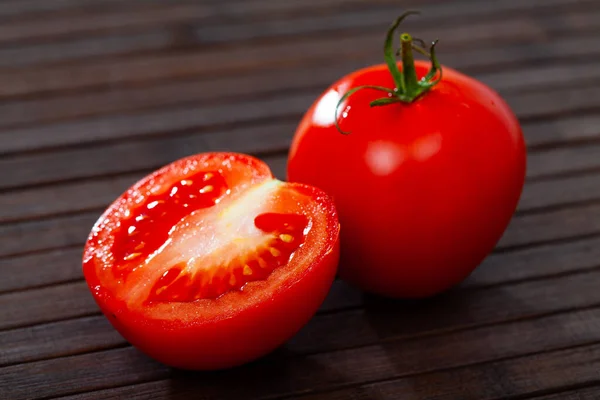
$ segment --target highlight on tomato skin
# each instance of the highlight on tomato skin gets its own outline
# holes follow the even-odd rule
[[[273,177],[267,165],[255,158],[238,153],[203,153],[176,161],[140,180],[113,202],[94,225],[85,246],[83,258],[84,275],[95,301],[114,327],[126,340],[151,357],[173,367],[200,370],[223,369],[243,364],[265,355],[287,341],[310,320],[326,297],[336,274],[339,257],[339,224],[333,200],[319,189],[301,184],[281,182]]]

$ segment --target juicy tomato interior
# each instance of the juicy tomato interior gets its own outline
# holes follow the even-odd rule
[[[331,224],[336,211],[308,187],[284,183],[273,178],[267,166],[256,160],[236,155],[227,156],[220,154],[197,159],[184,159],[156,172],[133,187],[116,201],[98,222],[89,238],[84,260],[84,268],[95,271],[86,275],[97,297],[114,298],[115,304],[126,303],[128,308],[140,310],[158,308],[164,318],[172,318],[175,304],[182,309],[177,318],[189,319],[198,314],[198,308],[193,310],[184,304],[195,305],[214,314],[223,298],[234,293],[247,293],[244,302],[248,304],[277,290],[277,285],[307,269],[318,253],[330,251],[333,236],[337,237],[337,222]],[[231,301],[221,308],[231,308]]]
[[[244,237],[233,238],[234,244],[229,243],[232,252],[239,250],[235,256],[211,259],[202,263],[193,258],[170,266],[156,281],[147,300],[151,302],[161,301],[168,302],[174,301],[185,302],[206,298],[215,298],[231,290],[241,290],[248,282],[266,279],[274,269],[288,263],[295,250],[303,244],[309,220],[306,216],[292,213],[277,213],[265,212],[257,215],[254,219],[254,226],[262,232],[262,241],[256,242],[257,247],[243,249]],[[146,202],[127,217],[114,232],[115,239],[111,249],[116,261],[112,272],[120,278],[127,279],[128,275],[143,262],[147,260],[165,244],[178,239],[176,235],[172,238],[170,232],[189,214],[198,210],[214,207],[222,197],[231,192],[223,175],[219,170],[201,171],[175,182],[159,193],[149,195]]]
[[[308,225],[308,218],[302,215],[278,213],[264,213],[258,215],[254,221],[256,228],[264,232],[264,240],[258,247],[251,250],[223,260],[212,260],[213,264],[202,267],[195,265],[190,266],[190,262],[181,262],[167,270],[156,282],[150,293],[148,301],[192,301],[204,298],[215,298],[231,290],[242,290],[247,283],[253,281],[265,280],[276,268],[287,264],[295,251],[305,240],[305,230]]]

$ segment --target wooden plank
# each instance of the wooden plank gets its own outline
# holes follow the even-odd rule
[[[581,115],[545,121],[532,122],[527,124],[523,127],[527,138],[527,143],[529,148],[543,148],[559,146],[568,143],[574,144],[590,142],[600,138],[600,115],[593,113],[590,115]]]
[[[11,293],[0,295],[0,329],[7,329],[55,321],[70,318],[81,317],[97,313],[98,309],[85,282],[78,282],[28,291]]]
[[[285,69],[206,80],[198,79],[154,84],[153,86],[126,88],[113,88],[99,92],[68,94],[58,97],[14,101],[0,103],[0,112],[4,117],[0,123],[0,127],[9,127],[17,125],[47,122],[98,115],[114,112],[120,113],[154,107],[165,107],[187,102],[201,102],[229,101],[233,99],[259,98],[265,95],[273,95],[296,90],[313,90],[315,96],[332,82],[348,71],[363,67],[364,63],[358,60],[341,62],[333,61],[332,65],[320,66],[308,66],[301,71]],[[599,73],[595,63],[587,63],[579,64],[571,62],[567,65],[545,65],[523,68],[492,73],[475,73],[474,77],[504,93],[528,90],[532,88],[557,87],[592,82],[598,78]],[[381,60],[369,60],[377,63]]]
[[[0,30],[0,42],[9,42],[46,39],[92,34],[98,32],[119,30],[123,31],[175,24],[204,22],[208,24],[227,20],[243,18],[247,20],[259,19],[269,32],[278,33],[268,21],[281,20],[275,16],[291,16],[312,15],[315,20],[314,25],[327,26],[333,16],[320,16],[325,12],[339,12],[341,6],[347,10],[357,6],[364,9],[364,5],[357,1],[326,0],[320,2],[313,0],[298,2],[237,2],[228,5],[221,3],[197,4],[181,2],[165,6],[159,2],[145,2],[142,7],[99,8],[90,12],[77,15],[75,19],[72,14],[56,14],[50,19],[43,16],[36,18],[22,18],[19,22],[7,21]],[[498,2],[494,7],[480,2],[465,1],[452,7],[439,7],[435,4],[425,4],[414,1],[406,2],[403,7],[419,4],[425,15],[440,19],[454,19],[458,16],[464,18],[523,11],[535,6],[540,12],[551,7],[561,7],[566,11],[587,1],[585,0],[525,0],[517,3],[509,2]],[[370,2],[371,7],[362,12],[371,13],[380,5],[387,6],[386,13],[374,21],[381,23],[381,18],[389,19],[389,15],[398,13],[399,9],[389,9],[393,2],[381,1]],[[334,19],[333,24],[339,29],[339,25]],[[159,19],[160,14],[164,15],[164,20]],[[594,2],[587,0],[590,5]],[[81,23],[88,20],[88,24]]]
[[[521,399],[526,395],[533,395],[554,390],[597,382],[599,370],[597,362],[600,352],[600,348],[597,344],[575,349],[560,350],[555,352],[538,354],[486,364],[389,381],[363,385],[338,391],[297,397],[304,400],[344,400],[361,396],[383,399],[397,399],[398,393],[402,393],[402,398],[407,400],[429,398],[443,400],[460,399],[495,400],[517,398]],[[393,368],[393,362],[388,362],[384,365]],[[491,339],[490,346],[495,345]]]
[[[6,117],[0,122],[0,127],[10,127],[15,125],[48,122],[72,118],[78,118],[116,112],[134,111],[146,108],[170,106],[188,102],[221,102],[236,99],[259,98],[265,95],[273,95],[296,90],[313,90],[315,96],[332,82],[348,71],[360,68],[365,65],[358,61],[347,62],[343,61],[321,66],[308,66],[301,71],[285,69],[206,80],[191,80],[161,83],[151,86],[127,88],[113,88],[103,91],[88,93],[67,94],[59,97],[3,102],[0,106],[0,113]],[[528,90],[533,88],[556,87],[592,82],[597,79],[599,74],[595,63],[571,63],[567,65],[544,65],[518,69],[519,73],[526,76],[522,80],[516,70],[510,70],[493,73],[475,73],[474,76],[502,93]]]
[[[558,393],[547,395],[531,397],[528,397],[528,399],[535,400],[597,400],[600,396],[600,386],[593,386],[572,390],[570,390]]]
[[[0,332],[0,341],[1,345],[0,360],[1,366],[51,358],[63,357],[84,352],[91,352],[126,345],[125,341],[103,316],[94,316],[34,326],[32,327]]]
[[[157,2],[146,2],[143,8],[125,8],[109,9],[103,8],[88,12],[77,12],[64,15],[56,15],[51,18],[41,16],[25,19],[17,19],[5,21],[0,26],[0,43],[12,43],[21,41],[46,40],[69,36],[78,36],[82,33],[98,31],[114,33],[118,30],[126,29],[131,30],[148,27],[190,21],[201,21],[215,15],[207,4],[190,3],[168,4]]]
[[[458,330],[475,326],[499,324],[559,312],[568,313],[575,309],[600,305],[600,295],[590,295],[600,274],[596,271],[542,280],[490,287],[483,290],[454,290],[436,299],[424,302],[395,302],[368,296],[364,297],[363,308],[317,316],[288,343],[287,347],[294,352],[318,353],[339,349],[358,347],[379,342],[427,335]],[[593,280],[585,285],[585,280]]]
[[[74,248],[64,248],[36,254],[32,254],[16,258],[0,259],[0,271],[2,271],[2,279],[0,279],[0,293],[28,288],[43,286],[51,284],[67,282],[83,278],[81,265],[82,257],[82,246],[78,246]]]
[[[552,241],[589,235],[593,235],[599,232],[600,224],[600,205],[595,204],[591,205],[567,209],[538,214],[529,214],[515,217],[497,246],[498,249],[503,249],[527,246],[548,241]],[[594,218],[598,219],[595,221],[590,221]]]
[[[28,253],[74,246],[83,244],[95,222],[100,216],[100,212],[91,212],[89,213],[79,214],[41,221],[23,222],[18,224],[4,225],[0,225],[0,258]],[[23,240],[23,238],[28,238],[28,240]]]
[[[1,2],[0,3],[0,17],[10,17],[15,16],[24,17],[24,14],[38,14],[73,9],[81,9],[85,7],[94,6],[100,4],[105,5],[108,3],[119,3],[124,0],[54,0],[50,2],[46,0],[6,0]]]
[[[37,93],[90,88],[113,87],[120,84],[131,84],[163,79],[181,79],[197,75],[216,76],[246,74],[254,70],[269,70],[293,66],[297,68],[340,58],[338,49],[344,48],[344,60],[368,60],[381,63],[381,35],[362,35],[354,37],[324,38],[304,40],[296,43],[292,46],[288,43],[267,43],[254,46],[236,48],[234,57],[231,49],[221,49],[203,50],[181,53],[151,55],[48,67],[17,70],[0,74],[0,97],[19,96]],[[440,48],[440,56],[445,64],[462,70],[467,64],[471,68],[500,70],[512,65],[554,59],[564,60],[589,59],[600,51],[595,37],[566,37],[553,42],[535,41],[474,49],[451,50],[463,44],[466,34],[457,35],[454,28],[434,28],[421,32],[427,37],[444,37],[444,46]],[[478,31],[473,30],[469,36],[476,39],[482,32],[490,31],[483,25],[477,25]],[[501,35],[494,40],[503,40]]]
[[[211,399],[236,398],[253,399],[334,389],[341,386],[404,377],[413,380],[428,372],[477,364],[477,368],[464,368],[472,373],[489,370],[498,372],[497,367],[486,368],[486,363],[500,359],[556,350],[569,346],[580,346],[598,341],[600,318],[591,318],[588,312],[551,317],[546,319],[521,321],[514,324],[502,325],[421,338],[410,341],[399,340],[340,351],[288,358],[276,353],[254,364],[218,374],[200,374],[178,373],[141,356],[135,349],[129,348],[0,368],[5,384],[0,390],[2,397],[20,400],[35,392],[39,397],[61,395],[104,388],[108,386],[126,385],[152,379],[172,377],[168,390],[177,392],[178,388]],[[590,374],[596,371],[583,361],[593,361],[600,353],[599,346],[590,346],[565,353],[559,352],[523,357],[528,367],[539,363],[538,371],[546,373],[529,379],[535,380],[536,390],[562,384],[567,379],[590,380]],[[512,366],[514,377],[523,376],[524,370],[519,369],[519,359],[504,362],[506,368]],[[531,388],[520,381],[511,387],[525,393]],[[561,369],[563,380],[546,370],[550,366]],[[231,382],[260,382],[260,385],[231,385]],[[506,381],[495,382],[495,390],[502,389]],[[451,386],[448,381],[443,387],[451,390],[462,385]],[[437,373],[446,379],[454,374]],[[160,393],[160,388],[153,387],[155,397]],[[148,392],[138,387],[137,395]],[[100,393],[89,393],[96,398],[102,398]],[[550,330],[556,331],[555,335],[545,335]],[[43,374],[53,370],[51,377]],[[521,340],[514,341],[516,334]]]
[[[298,40],[303,36],[320,34],[324,35],[341,34],[375,31],[381,28],[383,21],[387,21],[392,10],[378,7],[370,9],[346,12],[331,15],[322,13],[301,18],[273,18],[263,21],[236,22],[228,23],[226,19],[215,26],[212,19],[196,28],[191,28],[193,32],[188,35],[177,34],[181,29],[177,26],[156,31],[116,35],[116,43],[102,36],[72,40],[66,40],[0,49],[0,67],[20,67],[46,62],[64,62],[92,56],[125,54],[124,46],[134,54],[146,50],[165,50],[212,44],[236,46],[249,44],[245,42],[260,40],[279,41]],[[593,4],[584,2],[548,8],[542,7],[537,11],[533,25],[530,16],[515,15],[502,21],[480,21],[485,18],[479,17],[476,23],[465,24],[469,16],[456,12],[461,9],[460,4],[453,8],[441,6],[442,13],[435,12],[439,4],[429,6],[431,13],[427,9],[420,20],[411,20],[407,29],[419,29],[433,22],[439,25],[452,19],[455,29],[450,41],[460,38],[466,42],[475,40],[480,41],[490,38],[525,42],[539,40],[541,35],[560,35],[571,31],[584,32],[595,31],[599,14],[588,8]],[[138,41],[137,37],[153,37],[158,35],[171,37],[169,41],[147,43]],[[488,29],[480,29],[484,35],[473,35],[472,30],[478,28],[474,25],[485,24]],[[577,6],[586,6],[585,13],[577,13]],[[486,16],[490,18],[498,18],[498,12]],[[483,11],[489,11],[487,4]],[[504,15],[501,6],[499,12]],[[509,6],[508,11],[514,11]],[[194,20],[191,24],[196,25]]]
[[[229,104],[202,107],[194,106],[180,107],[171,109],[150,111],[138,114],[109,116],[73,122],[55,124],[38,127],[16,129],[0,132],[0,152],[4,154],[29,148],[45,148],[57,145],[91,143],[129,137],[168,134],[184,131],[203,129],[216,125],[232,127],[239,124],[252,124],[282,118],[296,117],[310,106],[314,98],[314,94],[294,94],[289,96],[244,102],[233,102]]]
[[[528,155],[528,177],[532,179],[545,179],[575,172],[592,171],[597,170],[600,164],[600,145],[596,144],[581,145],[583,146],[552,149],[545,151],[536,152]]]
[[[525,212],[534,210],[538,212],[550,208],[564,207],[586,203],[597,202],[600,200],[600,175],[595,173],[563,178],[556,178],[538,181],[528,182],[524,188],[517,212]]]
[[[538,279],[542,277],[562,275],[580,271],[595,269],[600,267],[600,236],[564,243],[555,243],[507,252],[491,253],[461,286],[471,288],[481,288],[525,280]]]
[[[137,14],[152,13],[161,0],[145,0],[142,5],[135,1],[111,0],[54,0],[50,3],[46,0],[16,0],[6,1],[0,2],[0,17],[18,16],[27,22],[25,31],[14,39],[28,39],[39,38],[41,33],[39,28],[35,29],[34,23],[51,14],[53,18],[67,26],[46,33],[62,36],[109,30],[157,26],[161,21],[150,19],[139,19],[131,18],[130,13],[134,10]],[[319,14],[331,10],[365,8],[363,0],[306,0],[299,2],[246,1],[231,1],[226,4],[211,2],[205,5],[206,12],[212,19],[205,22],[222,22],[216,17],[222,17],[226,20],[243,17],[262,18],[277,16],[286,16],[301,15],[312,12]],[[82,12],[90,13],[99,11],[103,12],[122,22],[116,27],[106,21],[87,27],[80,25],[69,26],[74,16],[80,18]],[[184,23],[190,19],[195,20],[198,16],[187,16],[183,13],[177,18],[171,18],[161,23]],[[194,1],[184,0],[170,0],[168,6],[188,6]],[[387,0],[375,0],[370,2],[370,7],[389,6],[391,2]],[[567,0],[562,3],[577,5],[577,0]],[[561,4],[560,0],[552,2]],[[415,1],[407,1],[408,5]]]
[[[418,37],[425,37],[418,31],[424,26],[434,23],[438,25],[452,25],[455,30],[453,38],[462,36],[465,41],[474,40],[469,33],[476,25],[483,23],[489,26],[489,31],[481,30],[482,35],[475,40],[492,39],[494,33],[523,40],[539,40],[543,35],[561,32],[580,32],[597,30],[597,15],[591,7],[591,1],[570,3],[561,2],[541,3],[537,2],[535,14],[522,12],[533,5],[531,1],[521,2],[485,2],[453,3],[453,7],[440,3],[423,6],[419,4],[421,18],[406,20],[403,24],[407,30],[414,31]],[[271,39],[283,40],[311,35],[339,35],[346,31],[355,32],[372,32],[390,21],[390,15],[401,12],[397,7],[393,9],[368,9],[352,12],[327,15],[323,18],[318,15],[308,16],[291,20],[271,19],[264,21],[250,21],[212,25],[199,25],[194,32],[200,43],[217,43],[225,45],[259,39]],[[484,21],[488,18],[496,18],[501,16],[511,20],[502,22]],[[586,14],[571,14],[581,10],[589,12]],[[438,36],[445,42],[446,37]]]
[[[88,354],[85,360],[89,365],[70,363],[77,360],[77,357],[69,357],[35,363],[23,364],[16,366],[6,367],[7,371],[18,369],[22,371],[21,376],[3,374],[3,384],[0,388],[0,397],[14,400],[53,397],[83,390],[88,386],[93,388],[111,382],[118,384],[125,381],[122,376],[124,370],[136,374],[135,381],[146,381],[165,376],[169,374],[169,368],[151,362],[145,357],[139,353],[128,349]],[[89,382],[77,381],[82,377],[88,375],[79,368],[87,368],[91,367],[99,374]],[[100,371],[98,366],[102,366]]]
[[[7,68],[24,67],[35,64],[52,63],[89,57],[112,56],[128,54],[134,51],[139,52],[164,49],[172,45],[176,39],[172,33],[166,29],[129,35],[113,35],[96,38],[81,39],[65,42],[52,43],[52,45],[36,44],[13,47],[0,47],[0,68]]]
[[[523,118],[540,118],[546,116],[551,116],[555,118],[561,115],[567,115],[571,114],[575,111],[581,112],[586,110],[597,111],[600,101],[600,91],[591,86],[581,91],[575,90],[541,91],[534,93],[526,93],[507,99],[514,110],[519,110],[523,109],[527,110],[526,115],[521,114]],[[562,91],[563,97],[559,94]]]

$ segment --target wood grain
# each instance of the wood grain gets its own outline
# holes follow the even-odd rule
[[[533,400],[597,400],[600,396],[600,386],[593,386],[579,389],[571,390],[549,395],[538,396],[532,397],[527,397]]]
[[[597,399],[600,395],[600,214],[600,41],[600,4],[595,0],[459,0],[451,3],[438,0],[309,0],[298,1],[246,0],[219,1],[163,0],[0,0],[0,351],[0,399],[6,399],[183,399],[404,399],[519,400]],[[404,27],[425,40],[440,38],[439,55],[443,63],[475,77],[498,91],[518,114],[528,145],[527,183],[514,218],[494,252],[465,281],[445,294],[423,301],[393,301],[366,294],[337,279],[319,311],[301,331],[278,350],[257,362],[228,371],[197,374],[175,370],[149,359],[127,343],[100,313],[81,274],[82,244],[102,209],[127,187],[154,168],[196,152],[228,150],[254,154],[266,161],[279,178],[285,178],[286,156],[292,135],[304,110],[332,81],[362,66],[381,62],[382,33],[394,16],[410,6],[422,9],[422,16],[408,19]]]
[[[136,84],[163,79],[181,79],[202,75],[206,78],[244,73],[259,70],[273,70],[279,68],[298,68],[339,59],[338,50],[343,48],[345,60],[365,60],[368,56],[369,63],[381,62],[381,35],[364,34],[355,37],[323,38],[313,38],[301,41],[291,46],[287,43],[270,43],[237,48],[232,58],[232,49],[214,49],[136,56],[124,58],[106,59],[41,68],[30,68],[0,73],[0,97],[18,96],[87,88],[105,88],[123,84]],[[440,50],[440,56],[446,64],[462,70],[467,64],[471,68],[499,70],[511,65],[521,65],[525,63],[555,59],[563,60],[588,59],[599,52],[595,36],[569,37],[552,42],[528,40],[524,43],[506,44],[502,46],[482,49],[468,48],[451,54],[452,47],[464,44],[465,37],[474,40],[488,30],[487,25],[475,25],[470,34],[462,33],[460,37],[452,28],[439,28],[418,32],[425,37],[444,37],[444,46]],[[507,35],[514,41],[514,32],[506,31]],[[495,40],[503,40],[500,34]]]
[[[390,13],[398,12],[397,7],[391,8],[373,7],[365,10],[345,11],[335,14],[325,13],[290,19],[273,18],[262,20],[229,22],[227,16],[208,17],[203,23],[182,21],[171,26],[150,27],[141,31],[125,32],[106,38],[106,32],[92,32],[80,39],[65,39],[19,46],[16,50],[13,45],[5,49],[0,48],[0,66],[7,68],[61,62],[71,62],[90,57],[124,55],[129,56],[151,51],[169,51],[194,48],[198,46],[217,45],[234,48],[262,41],[295,41],[315,35],[335,36],[371,32],[380,29],[382,21],[388,20]],[[589,8],[595,3],[587,2],[570,4],[551,4],[547,7],[540,7],[534,21],[530,17],[513,13],[520,10],[509,7],[490,13],[489,6],[474,8],[471,13],[483,12],[478,23],[487,25],[489,30],[482,30],[482,35],[473,36],[471,32],[477,24],[460,25],[460,21],[468,17],[459,7],[449,8],[435,4],[427,6],[421,19],[407,21],[407,29],[422,29],[423,25],[438,24],[447,24],[448,19],[452,19],[459,27],[454,32],[457,38],[462,35],[464,41],[483,40],[492,36],[496,41],[499,37],[514,41],[539,40],[541,36],[569,33],[575,29],[579,32],[593,32],[596,28],[595,21],[599,15]],[[170,40],[149,43],[138,38],[165,36]],[[506,22],[486,19],[497,18],[499,14],[508,17]],[[125,43],[120,46],[114,42],[116,38]],[[128,52],[123,51],[123,46],[127,46]],[[109,32],[116,31],[110,27]],[[207,8],[208,13],[214,10]]]
[[[366,66],[363,62],[356,60],[350,62],[342,60],[329,63],[324,66],[306,66],[301,73],[285,68],[207,80],[195,78],[178,81],[159,82],[139,87],[116,87],[104,90],[23,100],[0,102],[0,112],[6,116],[0,123],[0,127],[12,127],[20,125],[35,125],[47,122],[105,114],[113,112],[121,113],[150,108],[171,106],[184,103],[198,103],[199,108],[205,103],[229,101],[233,99],[253,99],[300,90],[310,90],[316,95],[334,81],[349,71]],[[474,77],[501,92],[522,92],[533,88],[556,87],[592,82],[598,78],[598,72],[595,64],[587,62],[570,64],[534,65],[527,68],[510,69],[498,72],[487,73],[483,72],[473,73]],[[464,66],[461,70],[468,73],[468,65],[463,61]],[[381,60],[370,60],[377,63]]]
[[[287,31],[279,29],[276,16],[287,16],[288,25],[294,26],[294,18],[308,14],[313,16],[313,26],[319,26],[322,31],[333,25],[337,30],[345,28],[331,16],[320,17],[323,13],[339,11],[341,5],[351,9],[357,6],[368,14],[375,14],[366,20],[371,25],[382,20],[389,20],[389,15],[399,13],[399,8],[391,1],[382,1],[370,2],[372,7],[365,9],[365,5],[355,0],[348,1],[332,0],[318,2],[314,0],[309,1],[297,2],[236,2],[230,5],[215,3],[194,4],[194,2],[170,2],[166,5],[156,1],[146,1],[142,7],[129,3],[129,7],[98,7],[89,11],[75,7],[70,13],[54,14],[52,19],[34,15],[33,18],[25,18],[18,22],[6,21],[0,31],[0,42],[12,42],[55,39],[76,36],[97,34],[108,31],[132,31],[160,26],[203,23],[209,25],[235,19],[242,28],[248,30],[248,24],[239,24],[240,19],[261,21],[264,31],[272,34],[283,35]],[[433,2],[423,2],[409,1],[402,4],[403,8],[418,4],[428,18],[438,19],[478,17],[520,11],[535,6],[542,12],[547,8],[562,7],[566,11],[581,4],[585,4],[586,0],[527,0],[516,3],[505,2],[495,6],[465,0],[454,7],[441,7]],[[204,36],[229,39],[225,30],[210,33],[205,31]],[[15,10],[5,5],[4,10],[0,7],[0,16]],[[361,15],[350,15],[346,20],[362,20]],[[376,9],[381,5],[386,6],[385,14]],[[302,34],[302,30],[297,29],[289,33]],[[358,22],[350,22],[355,28]],[[588,0],[589,5],[594,3]]]
[[[64,395],[84,390],[102,389],[108,385],[126,385],[159,378],[171,377],[164,388],[176,393],[181,390],[188,394],[192,391],[206,398],[238,398],[253,399],[334,389],[340,386],[404,377],[409,381],[432,378],[431,371],[478,364],[478,368],[463,368],[471,373],[480,374],[487,370],[484,363],[505,358],[561,349],[565,346],[583,345],[600,341],[598,326],[600,317],[591,318],[589,311],[537,320],[526,320],[512,324],[426,337],[411,341],[395,341],[364,347],[307,356],[285,357],[280,353],[276,353],[255,363],[231,371],[209,374],[187,373],[171,370],[146,358],[133,348],[127,348],[0,368],[5,384],[0,390],[0,395],[16,400],[23,399],[34,392],[41,397],[49,395]],[[598,377],[581,361],[590,361],[599,356],[597,346],[590,346],[579,351],[575,348],[568,353],[545,353],[530,357],[521,357],[530,366],[539,357],[554,358],[555,362],[540,362],[540,369],[552,366],[557,369],[552,375],[545,369],[525,381],[535,378],[546,387],[576,380],[581,383]],[[444,379],[444,392],[458,390],[461,386],[451,386],[453,373],[437,373],[438,379]],[[491,388],[501,394],[510,391],[504,385],[511,381],[502,379]],[[528,385],[513,383],[511,394],[518,389],[527,392]],[[238,382],[242,380],[248,382],[261,382],[256,385],[231,385],[232,381]],[[551,329],[569,333],[562,335],[544,335]],[[518,372],[519,361],[515,360],[504,367],[518,368],[513,372]],[[422,385],[426,389],[439,391],[439,386]],[[50,370],[54,372],[50,381],[43,373]],[[137,393],[150,393],[137,386]],[[154,394],[158,395],[160,388],[152,387]],[[472,382],[468,390],[478,390]],[[99,393],[92,393],[93,398],[101,398]],[[556,376],[559,368],[563,379]],[[491,364],[491,371],[499,368]],[[99,379],[99,370],[105,379]],[[418,377],[429,372],[430,376]],[[25,370],[31,375],[24,377]],[[265,375],[273,379],[264,380]],[[520,340],[514,341],[517,334]]]
[[[133,52],[155,51],[169,48],[176,39],[171,32],[163,30],[126,35],[109,35],[97,38],[78,39],[55,43],[51,45],[37,44],[24,45],[16,47],[0,47],[0,68],[13,68],[41,64],[49,64],[74,60],[80,58],[124,55]]]
[[[62,282],[62,283],[84,278],[81,271],[82,251],[82,246],[78,246],[74,248],[64,248],[36,254],[32,254],[20,257],[0,259],[0,271],[2,271],[2,279],[0,281],[0,293],[34,287],[44,286]]]
[[[18,292],[0,295],[0,329],[7,329],[22,326],[26,326],[69,318],[84,316],[97,312],[97,307],[85,282],[79,282],[70,284],[59,285],[30,291]]]
[[[598,381],[598,369],[589,366],[595,364],[600,354],[600,348],[597,344],[575,349],[539,354],[453,370],[379,383],[370,384],[336,392],[312,396],[296,397],[306,400],[315,400],[322,399],[333,400],[353,398],[357,396],[374,396],[379,399],[396,399],[399,392],[408,400],[434,397],[442,400],[459,399],[497,400],[537,394],[541,391],[557,390]]]

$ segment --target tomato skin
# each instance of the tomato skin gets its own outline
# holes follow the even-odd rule
[[[394,83],[386,65],[381,64],[356,71],[343,77],[326,89],[305,114],[296,131],[289,154],[287,177],[289,181],[300,182],[319,187],[334,198],[341,223],[341,246],[340,277],[367,291],[394,298],[424,298],[440,293],[464,280],[494,248],[504,232],[516,208],[524,185],[526,166],[526,146],[517,118],[499,95],[484,84],[448,67],[443,67],[443,78],[438,84],[411,104],[399,103],[370,108],[369,102],[386,95],[370,89],[358,91],[339,107],[340,126],[348,135],[341,134],[334,125],[335,107],[342,94],[357,86],[376,85],[393,88]],[[415,64],[419,78],[426,74],[429,64],[418,60]]]
[[[123,305],[111,311],[100,301],[99,304],[104,314],[111,322],[114,327],[127,341],[147,355],[167,365],[187,370],[215,370],[231,368],[253,361],[273,351],[292,337],[311,319],[326,297],[335,278],[339,256],[339,241],[336,241],[332,250],[312,266],[308,270],[304,277],[289,287],[281,288],[271,301],[266,301],[258,306],[232,316],[216,320],[200,321],[190,326],[166,323],[156,320],[150,320],[143,316],[131,312]]]
[[[114,256],[104,244],[111,239],[118,230],[128,204],[145,204],[139,196],[158,184],[182,179],[191,165],[230,159],[243,173],[227,176],[232,185],[257,185],[274,179],[267,165],[253,157],[231,153],[205,153],[179,160],[145,177],[120,196],[100,217],[91,232],[84,250],[83,270],[86,281],[96,303],[115,329],[131,344],[154,359],[172,367],[194,370],[211,370],[231,368],[254,360],[276,349],[302,328],[316,312],[326,297],[336,275],[339,256],[339,226],[337,212],[330,197],[316,188],[300,184],[280,183],[288,192],[292,192],[306,201],[305,215],[311,218],[313,226],[306,237],[305,250],[298,250],[293,260],[287,265],[273,272],[266,280],[249,282],[243,290],[228,292],[216,299],[209,298],[187,303],[167,302],[155,306],[133,300],[127,291],[128,285],[120,281],[121,277],[111,272],[115,265]],[[276,199],[285,197],[287,192],[276,192]]]

